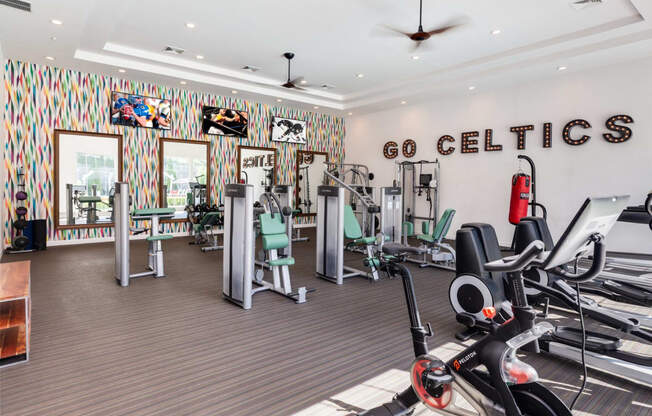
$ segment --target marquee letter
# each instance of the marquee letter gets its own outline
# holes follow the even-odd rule
[[[455,139],[452,136],[448,135],[443,135],[445,136],[440,137],[437,144],[438,152],[442,155],[449,155],[453,153],[456,147],[452,146],[451,146],[446,149],[444,149],[444,143],[447,142],[455,143]]]
[[[580,139],[573,139],[570,134],[572,128],[576,126],[580,126],[584,128],[592,128],[589,122],[585,120],[581,119],[573,120],[566,124],[563,130],[563,140],[570,145],[576,146],[581,145],[588,141],[591,137],[587,135],[583,135]]]
[[[523,126],[519,126],[511,127],[510,130],[512,132],[517,133],[517,137],[518,141],[517,148],[519,150],[524,150],[526,147],[526,135],[527,131],[535,130],[533,125],[525,125]]]
[[[633,118],[627,115],[617,115],[613,116],[606,121],[606,126],[609,130],[620,133],[620,137],[616,137],[609,133],[603,134],[604,139],[612,143],[620,143],[626,141],[630,139],[632,135],[632,131],[630,128],[620,125],[615,124],[617,121],[621,121],[626,124],[632,123],[634,122]]]

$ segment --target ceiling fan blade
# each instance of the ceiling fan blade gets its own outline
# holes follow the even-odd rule
[[[449,20],[447,23],[437,28],[436,28],[426,32],[431,35],[435,35],[442,34],[449,31],[463,26],[468,23],[468,17],[460,17],[453,20]]]
[[[394,28],[384,24],[381,24],[376,26],[375,30],[372,32],[376,35],[381,36],[402,37],[410,37],[412,33],[405,32],[401,30]]]
[[[305,91],[305,88],[300,87],[296,85],[291,85],[293,86],[289,88],[291,88],[302,91]]]
[[[452,24],[428,31],[427,33],[431,35],[435,35],[442,34],[451,30],[459,27],[463,25],[461,24]]]

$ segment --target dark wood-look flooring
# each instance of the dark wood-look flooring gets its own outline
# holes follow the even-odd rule
[[[264,292],[255,296],[253,309],[247,312],[221,299],[222,252],[201,253],[197,247],[187,245],[189,239],[179,238],[164,242],[166,278],[157,280],[147,277],[134,280],[129,288],[120,288],[113,280],[114,255],[112,243],[55,247],[39,253],[3,256],[3,262],[32,259],[32,361],[0,371],[0,412],[1,416],[112,415],[285,415],[299,412],[393,369],[407,370],[413,357],[401,281],[387,280],[372,284],[361,278],[348,279],[341,287],[314,277],[314,242],[294,243],[296,264],[292,269],[293,284],[317,288],[306,304],[298,305],[279,295]],[[652,390],[591,371],[587,394],[577,404],[578,415],[652,415]],[[447,289],[453,273],[413,267],[423,321],[430,321],[436,332],[430,346],[456,342],[453,335],[458,328],[448,302]],[[581,369],[576,364],[541,355],[529,359],[565,402],[570,402],[580,384]],[[132,242],[132,271],[138,271],[146,261],[144,241]],[[348,264],[362,268],[360,257],[348,253]],[[347,403],[339,403],[340,409],[332,415],[351,415]]]

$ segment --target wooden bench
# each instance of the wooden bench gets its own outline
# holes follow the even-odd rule
[[[29,343],[31,324],[30,320],[31,314],[30,287],[30,261],[21,261],[20,262],[4,263],[0,264],[0,367],[27,361],[29,357]]]

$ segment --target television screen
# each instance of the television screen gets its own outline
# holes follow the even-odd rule
[[[111,119],[113,124],[135,127],[141,127],[167,130],[171,129],[171,109],[170,100],[165,99],[155,98],[118,92],[112,92],[111,115]]]
[[[272,124],[272,141],[302,144],[306,144],[306,122],[304,121],[278,117],[274,117]]]
[[[243,137],[247,137],[248,133],[248,112],[216,107],[204,106],[202,112],[202,132],[205,134]]]

